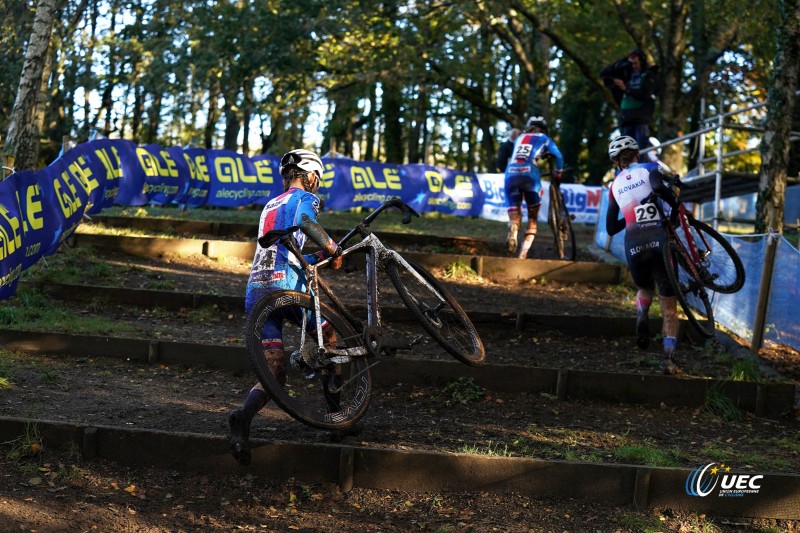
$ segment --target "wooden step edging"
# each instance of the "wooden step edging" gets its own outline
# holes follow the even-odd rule
[[[454,361],[422,360],[400,356],[393,358],[383,357],[372,373],[376,387],[402,382],[442,385],[461,377],[472,377],[478,385],[490,391],[509,393],[545,393],[562,400],[595,400],[654,405],[703,406],[709,391],[717,391],[730,398],[740,409],[769,417],[781,417],[793,411],[796,386],[790,383],[733,381],[660,375],[603,372],[508,365],[488,365],[480,367],[470,367]],[[245,347],[174,342],[129,338],[6,330],[0,332],[0,341],[6,350],[35,354],[64,355],[83,357],[110,357],[152,364],[158,363],[237,370],[251,370]]]
[[[623,280],[625,269],[619,264],[507,258],[501,257],[452,254],[434,254],[404,251],[403,256],[413,260],[428,268],[445,267],[459,263],[470,266],[477,274],[500,282],[541,278],[568,283],[598,283],[617,284]],[[244,242],[213,240],[118,236],[75,233],[67,240],[71,246],[84,246],[150,257],[167,254],[180,255],[204,255],[211,258],[234,257],[245,260],[252,260],[256,245],[254,241]]]
[[[258,227],[255,218],[253,223],[214,222],[207,221],[158,218],[145,218],[104,215],[92,215],[92,221],[113,228],[134,228],[152,232],[204,235],[250,239],[255,239]],[[405,233],[375,230],[376,234],[384,241],[393,245],[414,246],[440,246],[458,248],[481,247],[487,249],[495,249],[505,251],[504,243],[491,241],[487,239],[458,236],[452,237],[444,237],[427,234]],[[345,235],[350,229],[327,228],[328,233],[336,240]]]
[[[186,293],[159,290],[122,288],[118,287],[51,283],[34,284],[38,289],[55,298],[72,301],[90,301],[99,300],[122,304],[169,309],[196,308],[211,305],[223,310],[241,311],[244,307],[244,298],[235,296]],[[480,331],[484,326],[494,328],[512,328],[518,331],[557,331],[572,335],[578,332],[584,337],[605,336],[627,336],[633,329],[634,317],[606,316],[549,315],[515,312],[497,313],[474,311],[467,311],[471,320]],[[715,338],[729,352],[737,357],[754,361],[763,375],[772,378],[779,377],[778,373],[748,350],[744,349],[725,333],[718,331]],[[404,307],[383,306],[382,318],[388,322],[417,322]],[[701,344],[707,341],[682,319],[679,330],[679,338],[681,342],[689,341],[695,344]],[[366,306],[351,306],[351,310],[358,316],[366,316]],[[651,324],[653,331],[661,331],[661,319],[652,319]],[[22,282],[20,286],[25,287],[28,283]]]
[[[85,460],[103,459],[128,466],[150,467],[211,475],[229,475],[243,473],[279,480],[294,478],[304,482],[334,483],[346,492],[354,488],[393,490],[412,492],[469,492],[514,493],[557,499],[578,499],[613,506],[630,506],[637,509],[669,508],[713,515],[791,520],[800,519],[800,475],[754,472],[761,476],[756,493],[743,494],[738,497],[692,496],[687,493],[687,481],[694,471],[690,469],[557,461],[523,458],[491,457],[468,454],[399,450],[330,444],[283,443],[254,440],[253,463],[248,467],[240,467],[230,456],[226,437],[106,426],[75,425],[67,423],[6,417],[0,417],[0,442],[7,442],[22,436],[31,425],[37,426],[46,448],[71,449],[77,446]]]

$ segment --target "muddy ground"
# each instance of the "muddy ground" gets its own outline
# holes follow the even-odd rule
[[[670,510],[605,509],[586,502],[554,502],[515,495],[461,494],[405,494],[392,491],[355,490],[343,495],[333,486],[259,479],[246,473],[221,478],[151,470],[132,470],[99,461],[85,464],[76,454],[44,449],[35,454],[16,443],[3,444],[0,462],[0,531],[235,531],[414,531],[798,531],[796,523],[695,516]],[[770,420],[717,408],[648,407],[597,402],[561,402],[545,394],[497,394],[464,385],[446,391],[415,382],[376,389],[362,434],[346,442],[357,445],[617,463],[691,467],[714,459],[759,472],[800,472],[800,423],[795,412],[782,419]],[[5,353],[0,360],[0,377],[8,375],[9,388],[0,389],[0,415],[225,435],[227,412],[240,404],[254,380],[250,373],[164,366],[146,366],[101,358],[54,358]],[[214,262],[203,257],[146,259],[75,249],[51,258],[48,271],[70,272],[99,284],[189,292],[242,295],[249,264],[237,261]],[[491,312],[618,316],[633,316],[632,290],[623,286],[563,285],[538,279],[506,286],[462,273],[438,272],[466,309]],[[631,337],[591,338],[546,331],[525,332],[481,325],[490,364],[518,364],[649,373],[657,372],[657,347],[639,352]],[[228,344],[242,343],[242,311],[145,309],[97,302],[56,302],[68,312],[88,318],[99,316],[130,325],[126,336]],[[255,439],[301,442],[328,442],[330,435],[305,427],[270,405],[257,417],[252,431]],[[687,374],[727,378],[733,362],[715,346],[682,346],[678,361]],[[789,350],[764,350],[765,360],[783,371],[784,379],[797,380],[798,359]],[[354,291],[359,281],[336,281],[342,292]],[[34,271],[26,282],[47,281],[49,274]]]

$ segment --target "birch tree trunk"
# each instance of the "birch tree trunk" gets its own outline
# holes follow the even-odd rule
[[[798,85],[798,71],[800,71],[800,0],[780,0],[780,10],[782,23],[778,29],[778,43],[774,65],[773,81],[768,94],[768,110],[766,122],[766,129],[761,145],[762,160],[757,205],[756,232],[763,232],[769,229],[782,233],[784,221],[785,201],[790,145],[789,141],[794,107],[796,100],[795,92]]]
[[[41,92],[43,73],[48,54],[50,39],[55,17],[57,0],[40,0],[37,9],[23,67],[17,94],[10,121],[4,150],[5,154],[15,158],[15,169],[20,170],[30,170],[36,167],[39,149],[39,128],[36,123],[37,100]]]

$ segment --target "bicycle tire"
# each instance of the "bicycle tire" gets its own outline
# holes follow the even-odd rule
[[[462,362],[471,366],[481,366],[485,361],[485,349],[476,329],[461,306],[446,288],[422,266],[412,261],[406,260],[434,290],[423,284],[401,264],[391,259],[386,262],[385,268],[400,297],[432,338],[451,355]]]
[[[693,229],[693,235],[698,252],[705,256],[701,263],[701,277],[705,286],[717,292],[727,294],[734,293],[741,289],[745,281],[745,270],[741,259],[729,241],[709,225],[690,216],[687,217],[689,224]],[[705,250],[704,241],[711,246],[712,250]]]
[[[562,244],[560,248],[562,250],[559,259],[571,261],[575,261],[576,257],[576,247],[575,234],[571,222],[571,217],[569,212],[562,192],[559,187],[557,193],[558,201],[558,208],[557,212],[559,220],[558,233]]]
[[[557,259],[564,259],[564,242],[561,237],[561,226],[559,217],[560,213],[559,200],[556,188],[551,183],[549,190],[549,201],[548,220],[554,241],[553,248]]]
[[[675,294],[677,300],[692,325],[703,337],[710,338],[714,336],[715,326],[713,311],[706,288],[699,279],[695,277],[687,266],[690,262],[683,248],[673,240],[669,240],[664,247],[663,258],[667,276]],[[700,312],[704,312],[706,318],[705,324],[701,323],[696,306],[702,308]]]
[[[332,380],[331,366],[310,378],[307,370],[296,367],[286,360],[286,383],[282,385],[271,372],[263,354],[262,341],[262,327],[265,321],[276,313],[283,315],[283,333],[284,351],[287,356],[300,347],[299,338],[302,327],[296,322],[304,313],[313,320],[314,301],[309,294],[293,291],[281,291],[264,297],[256,305],[248,317],[246,328],[246,346],[251,363],[259,380],[272,399],[287,413],[297,420],[312,427],[325,430],[341,430],[352,426],[367,412],[372,392],[372,383],[367,359],[363,356],[354,356],[351,362],[338,364],[338,371],[343,383],[337,399],[324,389]],[[341,315],[328,305],[320,302],[322,315],[333,327],[337,334],[337,348],[363,346],[361,337]],[[305,335],[313,354],[317,351],[316,333],[313,329]],[[330,409],[331,402],[338,400],[339,411]]]

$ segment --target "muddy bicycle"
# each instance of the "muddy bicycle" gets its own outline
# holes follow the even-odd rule
[[[683,203],[678,201],[677,212],[666,217],[663,202],[655,193],[650,193],[635,210],[637,222],[643,223],[660,219],[664,221],[668,236],[663,251],[663,258],[668,280],[682,309],[690,322],[700,334],[708,338],[714,336],[715,324],[710,292],[733,293],[741,289],[745,281],[745,272],[743,263],[731,244],[720,234],[710,226],[696,219],[688,213]],[[667,179],[668,185],[679,189],[692,187],[680,180],[677,175]],[[700,314],[706,317],[706,321],[701,321]]]
[[[395,355],[398,350],[410,350],[423,339],[421,335],[410,335],[389,330],[382,322],[379,280],[379,272],[385,272],[403,303],[431,338],[449,354],[467,365],[478,366],[485,362],[485,349],[476,329],[461,306],[446,288],[424,268],[384,245],[369,227],[378,215],[391,207],[402,211],[404,224],[419,214],[399,199],[393,198],[384,203],[349,231],[339,242],[344,263],[350,262],[353,254],[365,254],[365,283],[357,290],[365,290],[367,317],[361,319],[334,293],[322,272],[332,258],[310,265],[292,240],[298,226],[269,232],[258,239],[259,246],[269,247],[278,242],[284,245],[301,265],[307,281],[307,291],[281,291],[267,296],[258,302],[248,317],[246,328],[246,345],[250,360],[260,382],[279,406],[294,418],[312,427],[325,430],[343,430],[355,424],[366,413],[372,392],[371,368],[385,356]],[[288,359],[284,376],[276,377],[264,356],[265,339],[262,332],[267,321],[277,321],[282,328],[284,351]],[[362,237],[360,241],[349,246],[348,242],[356,236]]]
[[[571,261],[576,260],[576,244],[575,235],[572,225],[572,221],[575,217],[569,211],[561,188],[562,178],[555,178],[554,157],[548,157],[546,165],[548,172],[541,174],[542,178],[549,177],[550,186],[549,193],[548,223],[553,234],[554,242],[553,250],[557,259]],[[563,168],[563,173],[572,172],[571,168]]]

